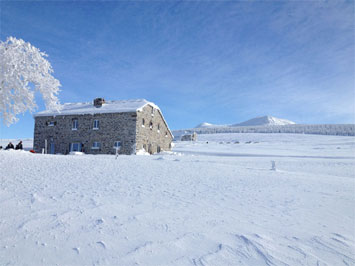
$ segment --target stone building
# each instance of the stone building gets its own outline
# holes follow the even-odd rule
[[[111,101],[106,101],[101,98],[96,98],[93,103],[72,103],[64,104],[60,111],[51,111],[47,110],[34,115],[35,120],[34,137],[34,148],[35,152],[42,152],[44,148],[46,153],[55,154],[68,154],[69,152],[80,151],[91,154],[115,154],[116,150],[120,154],[133,154],[142,149],[152,154],[153,153],[170,150],[173,136],[158,106],[143,99],[133,100]]]
[[[186,134],[180,137],[182,138],[179,140],[184,141],[197,141],[197,134],[198,133],[194,132],[191,134]]]

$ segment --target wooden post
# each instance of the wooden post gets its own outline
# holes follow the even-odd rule
[[[45,154],[47,154],[47,139],[45,139]]]

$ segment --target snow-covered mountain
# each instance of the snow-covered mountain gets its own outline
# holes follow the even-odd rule
[[[205,122],[199,124],[194,128],[203,128],[210,127],[214,127],[215,125]]]
[[[245,121],[241,123],[230,125],[218,125],[205,122],[199,124],[194,128],[208,128],[223,127],[227,127],[248,126],[258,126],[279,125],[286,125],[297,124],[294,122],[289,120],[277,118],[272,116],[261,116],[263,117],[258,117]]]
[[[218,125],[205,122],[202,123],[197,125],[195,128],[208,128],[219,127],[223,127],[228,126],[230,125]]]
[[[261,117],[257,117],[246,121],[241,123],[232,125],[233,126],[259,126],[278,125],[286,125],[295,124],[295,122],[289,120],[277,118],[272,116],[263,116]]]

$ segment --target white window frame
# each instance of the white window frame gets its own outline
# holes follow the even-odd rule
[[[97,150],[101,148],[101,143],[97,141],[93,142],[91,149],[93,150]]]
[[[99,120],[95,119],[97,120],[94,120],[93,125],[93,130],[98,130],[100,126]]]
[[[78,130],[78,119],[73,119],[72,122],[72,130]]]
[[[76,152],[76,151],[80,152],[81,150],[81,143],[77,142],[73,142],[75,143],[71,143],[70,152]],[[74,145],[77,145],[77,150],[74,150]]]
[[[115,141],[113,147],[115,149],[116,149],[120,150],[122,146],[122,142],[120,141]],[[115,144],[119,143],[119,146]]]

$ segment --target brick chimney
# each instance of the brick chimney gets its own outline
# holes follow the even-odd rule
[[[93,102],[94,106],[98,108],[102,106],[102,104],[106,103],[105,102],[105,99],[101,98],[95,98]]]

